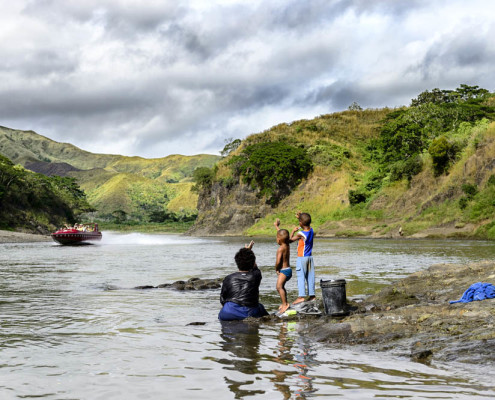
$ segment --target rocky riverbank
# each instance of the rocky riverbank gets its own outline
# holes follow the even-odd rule
[[[449,304],[449,300],[458,300],[469,286],[477,282],[486,282],[495,284],[495,262],[484,262],[468,265],[435,265],[426,270],[417,272],[387,287],[377,294],[369,297],[360,303],[354,305],[355,310],[349,316],[339,320],[326,317],[309,320],[300,327],[305,334],[320,342],[353,345],[364,345],[378,351],[390,351],[398,355],[409,357],[415,361],[428,362],[432,360],[444,362],[456,361],[470,363],[495,364],[495,299],[463,303]]]

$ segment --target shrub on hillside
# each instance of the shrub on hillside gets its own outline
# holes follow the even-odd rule
[[[435,175],[435,176],[439,176],[447,170],[450,160],[453,156],[453,150],[451,145],[445,136],[441,136],[433,140],[431,144],[428,149],[428,151],[432,158],[432,163]]]
[[[402,179],[406,179],[410,182],[414,176],[421,172],[422,168],[422,161],[420,156],[416,155],[415,157],[411,157],[404,161],[398,161],[391,165],[390,170],[390,182],[398,181]]]
[[[463,192],[466,194],[469,199],[471,199],[478,193],[478,189],[475,185],[471,184],[463,184],[461,187]]]
[[[358,190],[349,190],[348,195],[349,202],[351,206],[354,206],[361,203],[365,203],[369,197],[369,193],[367,191],[360,189],[356,189]]]
[[[459,206],[460,209],[463,210],[467,207],[469,201],[467,197],[461,197],[458,202]]]
[[[195,183],[191,189],[193,191],[199,191],[200,189],[210,187],[212,184],[214,176],[214,172],[213,169],[206,167],[199,167],[194,170],[193,175],[193,180]]]
[[[279,142],[267,142],[250,145],[246,147],[239,156],[232,157],[230,164],[233,166],[235,174],[242,177],[243,181],[248,184],[254,189],[259,189],[259,196],[266,196],[270,204],[275,205],[284,197],[290,194],[291,190],[296,186],[312,171],[313,165],[305,150],[299,147],[295,147],[285,143]]]
[[[350,158],[351,154],[349,150],[344,147],[336,145],[330,144],[316,144],[308,149],[307,152],[308,155],[315,164],[327,166],[331,166],[337,168],[342,166],[344,160]]]
[[[148,213],[148,218],[149,222],[155,223],[174,222],[188,222],[196,220],[197,216],[197,213],[188,214],[184,213],[175,213],[168,210],[155,210]]]

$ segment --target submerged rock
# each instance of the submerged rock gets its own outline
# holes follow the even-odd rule
[[[216,289],[220,288],[223,280],[223,278],[203,279],[195,277],[185,281],[181,280],[171,283],[167,283],[161,284],[157,286],[148,285],[138,286],[133,289],[141,289],[139,290],[149,289],[166,288],[178,290],[207,290]]]

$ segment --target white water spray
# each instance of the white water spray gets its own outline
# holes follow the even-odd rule
[[[162,234],[154,234],[134,233],[124,234],[113,232],[104,232],[101,242],[101,245],[183,245],[181,244],[188,245],[200,243],[205,243],[206,241],[202,239]]]

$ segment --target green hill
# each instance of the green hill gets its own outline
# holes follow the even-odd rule
[[[464,237],[495,238],[495,123],[495,96],[484,89],[463,85],[454,91],[436,89],[422,93],[407,108],[364,110],[359,108],[277,126],[249,137],[232,147],[232,151],[208,174],[206,170],[197,180],[200,187],[199,215],[192,234],[224,234],[273,235],[273,220],[280,217],[283,226],[291,228],[296,222],[294,215],[297,210],[309,212],[313,218],[313,226],[320,235],[388,237],[403,235],[417,237]],[[297,159],[307,158],[312,165],[291,161]],[[287,171],[299,179],[287,180]]]
[[[191,192],[193,171],[199,167],[211,167],[220,157],[212,155],[201,155],[191,156],[173,155],[163,158],[147,159],[140,157],[129,157],[117,155],[95,154],[80,149],[70,144],[57,142],[31,131],[23,131],[0,127],[0,154],[10,158],[14,163],[19,164],[38,172],[47,174],[74,177],[87,195],[88,200],[97,210],[95,216],[101,218],[109,218],[116,212],[132,220],[147,221],[151,218],[159,220],[171,215],[175,218],[184,219],[193,218],[196,214],[197,194]]]

